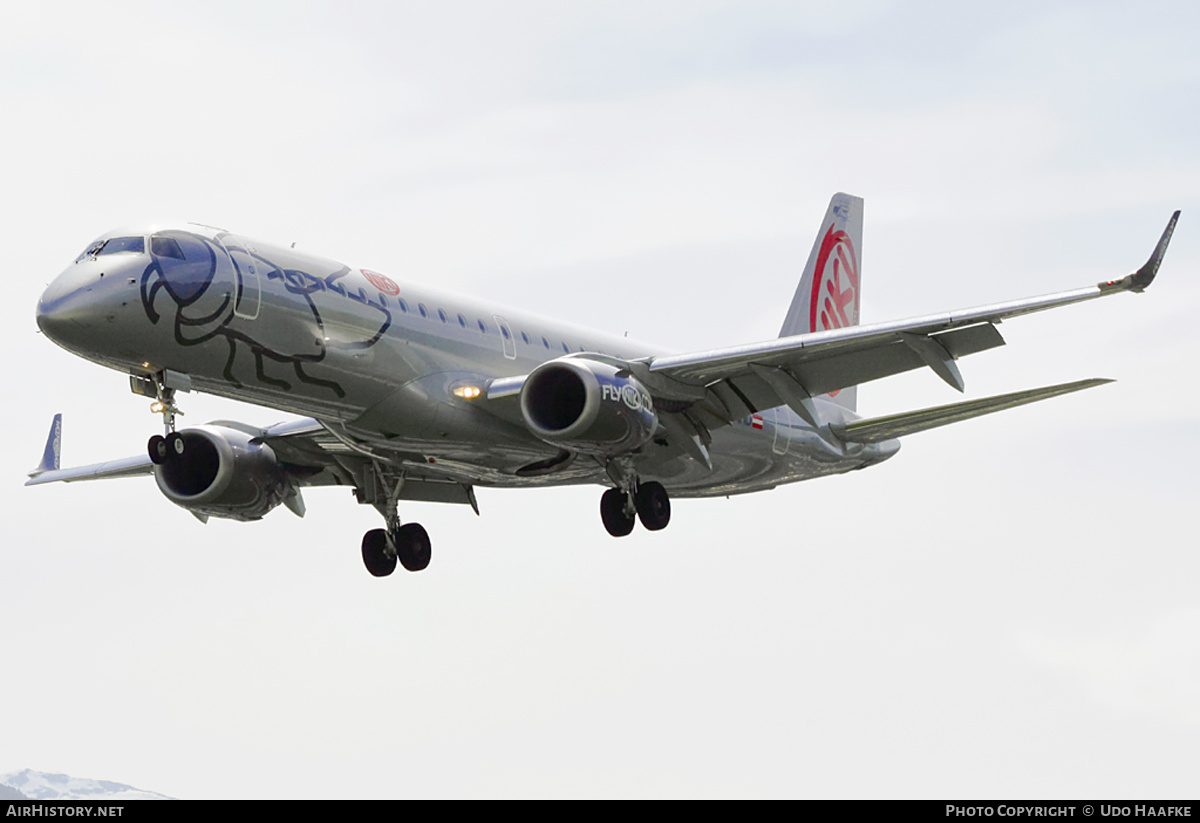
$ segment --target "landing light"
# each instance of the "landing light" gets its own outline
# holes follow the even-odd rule
[[[453,394],[458,397],[467,400],[473,400],[477,398],[482,394],[482,390],[478,386],[469,385],[457,387],[453,390]]]
[[[151,404],[151,413],[162,413],[165,407],[163,403],[159,401],[156,401]]]

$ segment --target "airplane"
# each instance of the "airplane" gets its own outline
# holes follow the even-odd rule
[[[164,495],[205,523],[209,517],[256,521],[281,504],[303,517],[302,487],[346,486],[384,517],[385,527],[367,531],[360,544],[364,565],[376,577],[428,567],[431,541],[422,525],[398,517],[402,501],[434,501],[478,506],[474,488],[599,484],[602,525],[616,538],[630,534],[638,521],[651,532],[669,525],[672,498],[727,496],[870,467],[895,455],[902,436],[1111,382],[1089,379],[869,419],[856,415],[857,385],[926,366],[961,393],[960,358],[1005,344],[996,325],[1010,318],[1123,292],[1143,292],[1156,276],[1180,213],[1175,210],[1146,265],[1124,278],[1038,297],[892,322],[859,325],[863,199],[840,192],[831,201],[776,339],[706,351],[670,355],[640,343],[477,301],[201,224],[149,225],[111,231],[94,240],[41,295],[36,322],[45,336],[74,354],[129,375],[132,392],[151,398],[164,427],[138,456],[74,468],[60,467],[62,416],[55,415],[40,464],[25,485],[151,475]],[[178,393],[205,392],[298,414],[300,419],[263,428],[227,420],[177,429]]]

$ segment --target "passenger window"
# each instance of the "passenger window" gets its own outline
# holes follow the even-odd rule
[[[529,338],[526,332],[523,331],[521,334],[522,340],[523,338],[524,343],[529,344],[530,342]]]
[[[440,319],[444,324],[448,322],[448,318],[446,312],[442,309],[438,309],[438,315]]]
[[[423,303],[418,303],[418,311],[420,315],[424,318],[428,318],[428,313],[426,308]]]
[[[482,334],[487,334],[487,327],[482,319],[478,319],[477,322],[479,328]]]
[[[403,298],[398,298],[398,303],[400,308],[403,313],[408,313],[408,306],[406,302]]]
[[[465,329],[467,325],[466,317],[461,313],[456,316],[461,327]]]

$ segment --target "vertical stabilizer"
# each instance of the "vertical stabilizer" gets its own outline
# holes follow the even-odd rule
[[[784,337],[858,325],[859,321],[863,202],[862,198],[839,192],[833,196],[816,238],[800,281],[780,331],[780,337]],[[856,387],[849,387],[827,396],[852,411],[856,405]]]

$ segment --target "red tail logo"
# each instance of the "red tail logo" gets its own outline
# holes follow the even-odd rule
[[[844,231],[835,231],[832,223],[822,241],[816,262],[811,293],[810,327],[813,331],[834,329],[857,325],[859,314],[859,276],[857,259],[850,236]]]
[[[841,230],[835,231],[832,223],[822,240],[815,266],[811,295],[810,327],[813,331],[834,329],[857,325],[859,316],[859,274],[857,260],[852,241],[847,233]],[[836,390],[829,393],[832,398],[840,392]]]

